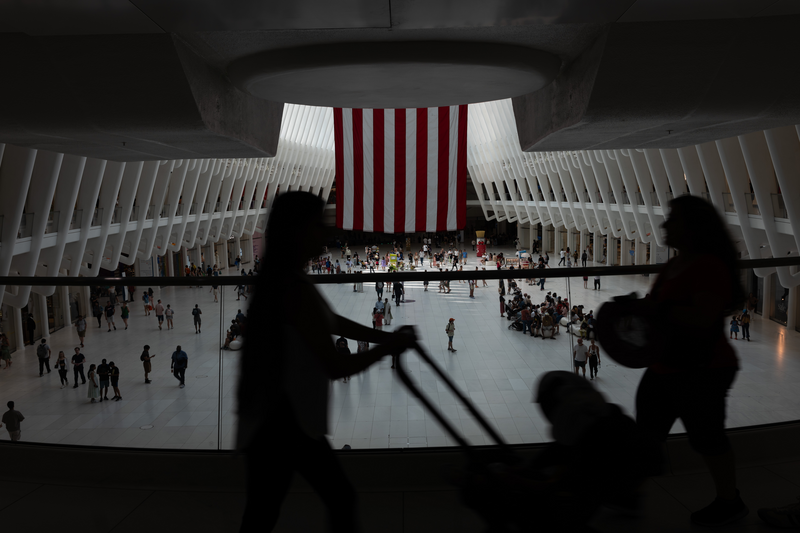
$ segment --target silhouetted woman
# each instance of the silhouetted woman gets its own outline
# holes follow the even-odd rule
[[[714,480],[717,497],[710,505],[691,514],[692,522],[702,525],[723,525],[744,517],[748,512],[737,491],[734,456],[725,431],[726,397],[739,368],[738,360],[724,333],[724,320],[731,310],[740,309],[744,298],[736,266],[736,251],[723,221],[710,203],[693,196],[682,196],[670,201],[670,215],[664,224],[667,244],[679,250],[679,255],[668,262],[656,281],[649,295],[651,310],[667,335],[661,355],[647,370],[641,380],[636,397],[637,424],[658,441],[664,442],[675,420],[680,417],[687,432],[690,446],[702,456]]]
[[[250,309],[250,322],[257,325],[245,339],[238,392],[239,425],[236,446],[246,455],[248,496],[241,531],[271,531],[278,519],[281,506],[295,471],[302,475],[323,500],[327,508],[332,532],[356,532],[355,493],[326,439],[330,381],[361,372],[387,355],[399,353],[415,341],[412,328],[393,333],[377,331],[335,314],[304,273],[309,258],[319,255],[324,246],[323,200],[307,192],[288,192],[277,197],[271,209],[266,234],[266,249],[253,303]],[[368,351],[349,355],[338,354],[332,339],[334,334],[380,345]],[[300,312],[286,313],[285,302],[299,300]]]

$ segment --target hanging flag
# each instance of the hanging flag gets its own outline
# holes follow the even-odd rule
[[[334,128],[336,175],[336,224],[340,229],[392,233],[451,231],[465,228],[466,217],[467,105],[433,108],[403,109],[352,109],[334,108]]]

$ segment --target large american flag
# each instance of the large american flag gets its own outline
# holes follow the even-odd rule
[[[467,113],[467,105],[433,108],[403,109],[334,109],[334,123],[336,174],[337,227],[348,230],[393,233],[451,231],[464,228],[466,219]]]

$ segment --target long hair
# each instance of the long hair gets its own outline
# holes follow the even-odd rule
[[[684,248],[696,254],[713,255],[721,261],[729,274],[731,301],[726,303],[726,312],[735,309],[739,309],[746,296],[740,280],[737,264],[738,254],[726,224],[712,204],[697,196],[684,195],[672,199],[669,205],[672,212],[680,212],[684,219],[683,223],[696,227],[697,231],[686,232],[684,236],[686,240]]]

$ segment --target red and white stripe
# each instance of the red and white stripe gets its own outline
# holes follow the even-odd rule
[[[405,109],[334,109],[334,128],[336,172],[337,227],[348,230],[393,233],[451,231],[464,228],[466,219],[467,115],[467,105],[433,108]]]

